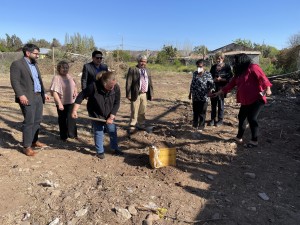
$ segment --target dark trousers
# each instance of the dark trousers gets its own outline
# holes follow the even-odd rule
[[[218,121],[222,121],[224,116],[224,98],[218,97],[214,97],[216,98],[211,98],[211,120],[215,120],[216,122],[217,108],[218,110]]]
[[[29,147],[38,140],[38,136],[39,132],[40,124],[42,120],[43,108],[43,103],[41,94],[36,94],[35,96],[34,94],[33,102],[28,103],[31,105],[24,105],[20,104],[20,106],[24,119],[22,127],[23,145],[24,148]]]
[[[257,141],[258,137],[258,116],[264,105],[264,102],[261,100],[259,100],[250,105],[242,105],[240,108],[239,115],[238,113],[239,124],[237,138],[241,139],[242,138],[246,128],[246,119],[248,120],[251,132],[252,137],[251,140],[253,141]]]
[[[64,105],[64,110],[59,110],[58,106],[55,107],[57,107],[58,119],[59,129],[60,133],[60,137],[62,140],[66,140],[68,138],[76,138],[77,136],[77,129],[76,120],[71,116],[73,107],[74,104],[66,104],[68,105]]]
[[[193,101],[193,127],[197,128],[198,126],[201,129],[203,129],[205,126],[206,113],[208,104],[208,102],[200,101]]]

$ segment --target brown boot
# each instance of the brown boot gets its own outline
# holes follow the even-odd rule
[[[27,156],[34,156],[36,154],[31,147],[26,147],[23,149],[23,153]]]
[[[38,142],[32,143],[32,146],[30,147],[37,148],[42,148],[49,147],[47,145],[41,142],[37,141]]]

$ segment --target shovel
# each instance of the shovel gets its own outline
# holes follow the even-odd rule
[[[91,117],[84,115],[80,115],[79,118],[87,119],[97,121],[106,123],[106,120],[105,119],[95,118],[96,117]],[[148,133],[152,133],[153,130],[153,126],[149,126],[144,128],[139,128],[137,129],[144,130]],[[115,122],[113,123],[119,126],[128,127],[128,124],[117,122]]]
[[[107,120],[98,118],[92,117],[91,117],[84,115],[80,115],[79,118],[87,119],[97,121],[106,123],[106,121]],[[129,126],[127,124],[116,122],[113,123],[120,126]]]

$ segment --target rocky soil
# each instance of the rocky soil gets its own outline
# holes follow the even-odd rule
[[[8,74],[1,74],[0,112],[0,224],[12,224],[33,225],[56,224],[81,225],[148,224],[164,225],[179,224],[233,225],[271,224],[276,225],[300,225],[300,115],[299,80],[274,80],[273,94],[260,116],[260,139],[258,148],[246,149],[230,140],[237,132],[237,115],[239,107],[233,95],[226,99],[225,124],[220,127],[208,127],[201,133],[192,129],[191,125],[192,113],[191,104],[187,98],[191,75],[171,73],[154,73],[155,100],[149,103],[148,112],[149,124],[154,126],[153,132],[139,131],[128,137],[125,126],[119,126],[118,134],[120,147],[125,153],[124,157],[113,156],[106,139],[106,158],[102,160],[96,158],[93,143],[93,137],[90,131],[90,121],[78,118],[79,139],[61,143],[58,137],[57,113],[53,101],[45,104],[40,140],[48,144],[49,148],[37,150],[38,154],[34,157],[27,157],[21,153],[21,129],[22,117],[19,107],[14,101],[14,96],[10,86]],[[177,165],[152,170],[149,163],[148,148],[153,144],[159,147],[177,148]],[[130,103],[124,98],[124,76],[120,75],[119,82],[122,88],[122,100],[117,122],[128,123]],[[48,89],[53,75],[45,75],[43,79]],[[81,108],[81,113],[87,115],[84,104]],[[249,140],[250,135],[248,130],[245,135],[245,141]],[[79,86],[81,78],[74,73]]]

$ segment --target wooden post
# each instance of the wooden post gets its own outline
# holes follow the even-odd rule
[[[53,66],[53,71],[55,76],[56,72],[54,71],[56,71],[55,64],[54,51],[54,47],[52,47],[52,52]]]

